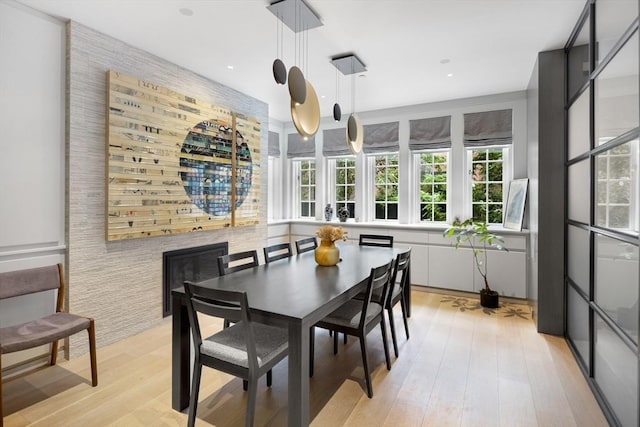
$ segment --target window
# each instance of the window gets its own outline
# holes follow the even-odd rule
[[[490,147],[492,148],[467,149],[470,156],[471,166],[470,172],[471,178],[471,188],[472,216],[474,220],[495,224],[501,224],[503,221],[503,190],[505,181],[505,171],[504,169],[506,148],[498,147]]]
[[[375,165],[374,170],[374,177],[375,219],[388,220],[398,220],[398,154],[389,154],[387,155],[380,155],[372,156]]]
[[[419,189],[419,204],[420,212],[419,216],[421,221],[443,222],[447,220],[448,168],[448,152],[423,152],[415,154],[418,163],[419,179],[420,184]]]
[[[298,217],[309,218],[315,218],[315,198],[316,186],[315,182],[316,176],[316,168],[314,160],[297,160],[293,162],[297,170],[297,179],[298,213]]]
[[[637,201],[636,197],[637,191],[637,174],[634,169],[634,165],[637,161],[637,150],[638,140],[634,140],[613,148],[596,156],[596,174],[597,178],[596,197],[597,208],[596,213],[596,224],[603,227],[633,232],[638,230],[635,213]]]
[[[335,200],[336,212],[345,206],[349,212],[349,218],[355,218],[355,196],[356,192],[355,169],[355,156],[350,156],[348,157],[333,159],[335,166]]]

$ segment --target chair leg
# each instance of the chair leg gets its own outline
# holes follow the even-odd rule
[[[56,365],[57,361],[58,345],[58,340],[52,341],[51,350],[50,365],[52,366]]]
[[[255,409],[257,394],[257,378],[251,378],[249,384],[247,400],[246,416],[245,427],[252,427],[254,422],[255,414]]]
[[[338,341],[339,333],[336,331],[333,336],[333,342],[334,346],[333,351],[334,355],[336,355],[338,351]]]
[[[313,377],[314,373],[314,361],[315,339],[315,327],[312,326],[310,329],[310,347],[309,352],[310,356],[309,371],[309,378]]]
[[[361,336],[359,340],[362,354],[362,358],[365,378],[367,393],[367,397],[372,398],[373,396],[373,392],[371,380],[369,371],[367,355],[366,342],[366,336]]]
[[[2,374],[1,376],[2,368],[1,352],[0,354],[0,427],[4,426],[3,425],[3,418],[4,414],[3,409],[3,400],[2,381]]]
[[[346,345],[348,341],[348,335],[346,334],[344,334],[344,344]]]
[[[409,339],[409,332],[407,316],[407,309],[405,301],[403,297],[400,301],[401,303],[401,307],[402,313],[405,329],[405,331],[407,339]]]
[[[271,368],[268,372],[267,370],[266,379],[267,387],[271,387],[272,383],[272,372]]]
[[[248,382],[247,380],[243,380],[243,390],[246,391],[248,390]]]
[[[225,329],[229,327],[230,325],[230,321],[226,319],[225,319],[223,324],[223,328]]]
[[[387,370],[391,370],[391,367],[390,358],[387,339],[386,326],[386,322],[385,322],[383,313],[381,313],[381,318],[380,327],[382,332],[383,344],[383,345],[385,356]]]
[[[188,417],[187,427],[194,427],[196,415],[198,399],[200,381],[201,377],[202,365],[197,359],[194,368],[192,382],[192,388],[190,398]]]
[[[98,384],[97,358],[96,351],[95,328],[94,319],[91,319],[89,329],[88,327],[89,342],[90,356],[91,370],[92,382],[92,386],[96,387]]]
[[[398,349],[397,340],[395,326],[393,311],[393,307],[388,307],[387,310],[392,338],[392,340],[394,351],[395,356],[397,359],[399,354]]]

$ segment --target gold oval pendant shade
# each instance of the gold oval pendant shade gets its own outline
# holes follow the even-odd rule
[[[320,109],[318,99],[315,91],[311,83],[307,81],[306,84],[306,101],[302,104],[298,104],[292,98],[291,103],[291,114],[294,125],[299,134],[304,138],[312,137],[318,130],[320,122]]]
[[[348,119],[346,130],[346,138],[347,144],[350,150],[353,154],[357,154],[362,150],[363,142],[363,126],[357,114],[352,113]]]

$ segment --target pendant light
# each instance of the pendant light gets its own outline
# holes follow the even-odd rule
[[[363,143],[363,126],[359,116],[355,112],[355,74],[352,74],[352,112],[348,118],[346,130],[346,142],[352,154],[356,154],[361,151]]]
[[[341,108],[339,104],[339,81],[338,68],[336,68],[336,101],[333,107],[333,116],[335,121],[338,122],[341,120]]]
[[[318,98],[315,90],[309,80],[302,78],[305,85],[305,101],[300,103],[295,100],[292,93],[291,100],[291,110],[292,120],[296,129],[301,136],[306,140],[315,135],[319,127],[320,121],[320,108]],[[304,56],[306,51],[308,56],[308,47],[302,51],[302,58],[301,62],[308,63],[308,57]],[[308,34],[306,31],[302,33],[303,40],[302,44],[308,45]],[[305,65],[305,69],[308,69],[308,65]],[[289,75],[291,78],[291,70]]]
[[[287,76],[287,72],[286,67],[284,63],[280,58],[283,52],[282,45],[282,20],[278,15],[277,27],[276,31],[277,35],[277,47],[276,58],[273,63],[272,69],[274,78],[277,84],[282,85],[286,84]]]
[[[355,54],[346,54],[332,57],[331,62],[343,75],[352,75],[351,84],[351,113],[348,118],[345,132],[346,142],[349,149],[354,155],[361,151],[363,143],[363,126],[356,112],[355,101],[355,83],[354,74],[363,72],[367,70],[365,66]],[[336,102],[334,106],[334,120],[339,121],[341,117],[340,105]],[[340,86],[337,83],[337,88]]]
[[[295,42],[296,64],[290,68],[285,79],[282,75],[286,73],[286,67],[274,61],[274,77],[278,83],[287,83],[290,97],[290,108],[293,122],[298,132],[305,140],[315,135],[319,127],[320,119],[320,110],[317,95],[307,76],[302,71],[300,65],[304,64],[308,54],[308,46],[305,53],[304,46],[308,44],[308,30],[322,26],[320,18],[309,6],[304,0],[278,0],[273,2],[267,7],[276,17],[296,34]],[[305,70],[308,74],[308,68],[305,63]]]

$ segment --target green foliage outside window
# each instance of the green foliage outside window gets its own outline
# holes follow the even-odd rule
[[[475,221],[497,224],[503,222],[503,214],[502,210],[503,202],[503,149],[499,148],[491,148],[487,149],[481,149],[472,151],[472,218]]]
[[[420,153],[420,198],[421,220],[426,221],[446,221],[447,193],[447,179],[448,153]]]
[[[386,155],[375,156],[375,219],[398,219],[398,184],[399,180],[398,173],[398,154]]]
[[[315,197],[316,199],[315,176],[316,170],[315,165],[315,161],[311,160],[300,160],[299,173],[299,185],[300,215],[302,217],[315,217]]]
[[[355,180],[355,158],[353,157],[335,159],[336,165],[335,169],[336,175],[336,212],[345,206],[348,210],[350,219],[355,217],[355,195],[356,191]]]

